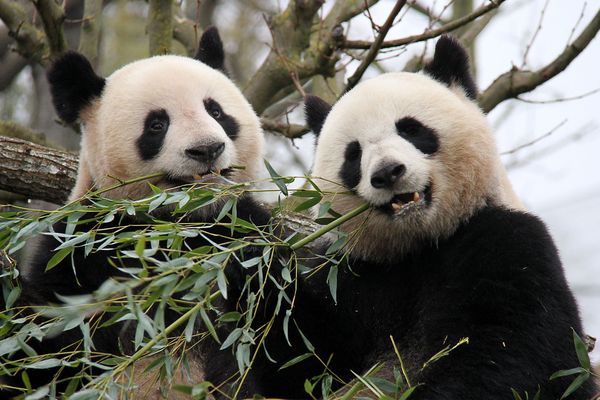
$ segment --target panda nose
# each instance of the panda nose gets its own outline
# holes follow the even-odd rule
[[[376,171],[371,177],[371,184],[374,188],[381,189],[388,188],[392,188],[395,183],[400,177],[404,175],[406,168],[404,164],[396,164],[389,164]]]
[[[223,153],[225,146],[224,142],[219,142],[206,145],[201,145],[186,149],[185,153],[188,157],[200,162],[207,163],[212,163]]]

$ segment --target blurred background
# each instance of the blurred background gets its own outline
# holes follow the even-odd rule
[[[500,103],[489,114],[503,159],[517,193],[529,209],[547,223],[558,245],[569,281],[578,298],[586,332],[591,336],[600,337],[600,252],[595,251],[600,247],[600,92],[600,38],[595,38],[564,72],[530,92]],[[600,8],[600,0],[508,0],[497,10],[479,19],[479,31],[470,46],[477,84],[483,91],[499,76],[512,68],[535,70],[551,62],[589,23]],[[287,1],[262,0],[242,1],[205,0],[176,2],[175,17],[193,21],[196,35],[210,23],[218,27],[225,43],[229,69],[233,78],[243,89],[251,85],[254,74],[271,50],[271,33],[264,17],[279,13],[287,7]],[[43,66],[17,54],[8,27],[0,23],[0,121],[13,121],[44,135],[35,136],[36,142],[76,152],[80,138],[75,130],[58,122],[50,102]],[[123,64],[148,56],[148,1],[101,1],[101,24],[97,57],[93,60],[99,73],[106,76]],[[473,0],[439,1],[410,1],[388,34],[388,40],[421,33],[467,14],[490,2]],[[266,157],[280,174],[301,176],[310,170],[314,141],[311,133],[292,140],[277,132],[267,132],[268,142]],[[367,70],[363,79],[388,71],[411,69],[431,53],[436,39],[381,51],[376,60]],[[354,50],[343,50],[338,55],[335,77],[323,81],[303,79],[299,82],[307,92],[320,90],[320,96],[334,100],[344,80],[353,74],[365,53]],[[382,0],[342,25],[349,40],[373,40],[395,3],[389,0]],[[291,89],[280,102],[263,110],[263,117],[303,126],[300,94]],[[63,3],[65,12],[64,31],[70,49],[78,47],[85,1],[70,0]],[[35,8],[28,1],[0,2],[0,8],[14,2],[36,23]],[[23,200],[23,196],[1,191],[0,203]],[[182,54],[189,51],[179,40],[173,40],[172,52]],[[338,3],[327,1],[318,16],[327,16]],[[592,354],[593,361],[600,362],[600,343]],[[472,24],[453,33],[462,35]]]

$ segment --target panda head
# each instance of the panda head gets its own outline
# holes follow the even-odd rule
[[[478,209],[487,204],[507,203],[507,195],[500,186],[506,184],[494,140],[484,115],[475,103],[476,89],[469,71],[467,54],[457,41],[445,35],[438,41],[433,59],[425,68],[423,73],[388,73],[363,82],[343,96],[333,107],[316,97],[306,98],[306,121],[318,137],[313,173],[335,212],[344,213],[366,202],[371,206],[369,210],[345,225],[344,230],[355,233],[349,245],[354,255],[377,260],[392,259],[403,255],[426,242],[434,242],[453,233],[461,222],[466,220]]]
[[[165,174],[151,182],[161,187],[167,188],[194,181],[212,172],[220,172],[237,181],[256,179],[264,141],[258,118],[239,90],[223,72],[223,47],[216,28],[209,28],[201,37],[196,58],[190,58],[171,55],[157,56],[127,64],[105,79],[96,75],[88,61],[79,53],[69,52],[56,61],[48,71],[48,78],[55,107],[59,116],[65,121],[71,123],[79,119],[82,129],[82,139],[78,177],[70,198],[78,198],[91,189],[105,189],[123,180],[155,174]],[[149,186],[144,182],[112,190],[106,195],[116,198],[136,198],[149,194]]]

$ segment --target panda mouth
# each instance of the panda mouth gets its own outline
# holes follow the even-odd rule
[[[168,175],[165,179],[170,185],[175,186],[179,186],[202,183],[215,183],[219,182],[223,178],[229,178],[232,172],[233,172],[233,168],[225,168],[220,170],[214,170],[210,169],[203,173],[199,173],[191,175],[185,176],[178,176]]]
[[[419,191],[396,194],[393,196],[389,203],[379,206],[379,209],[394,217],[400,217],[414,210],[428,206],[431,202],[432,196],[432,185],[428,184],[424,190]]]

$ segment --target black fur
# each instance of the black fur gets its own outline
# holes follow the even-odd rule
[[[436,44],[433,60],[424,67],[425,72],[435,79],[449,86],[452,84],[457,84],[461,86],[469,98],[476,99],[477,95],[477,88],[470,73],[469,60],[467,52],[457,40],[451,36],[443,35]]]
[[[152,159],[158,155],[161,149],[169,127],[170,119],[168,113],[164,109],[149,111],[144,122],[143,132],[136,142],[140,157],[144,160],[148,160]]]
[[[229,138],[230,137],[233,141],[238,137],[240,127],[238,123],[235,118],[225,112],[217,101],[211,98],[209,98],[204,100],[204,105],[206,110],[221,126]]]
[[[307,95],[304,100],[305,104],[305,114],[306,120],[308,127],[312,130],[314,134],[318,137],[321,131],[324,122],[327,116],[331,109],[331,105],[319,97],[312,95]]]
[[[439,140],[436,132],[432,129],[424,125],[416,119],[409,117],[404,117],[396,122],[396,128],[399,135],[411,143],[420,151],[425,154],[431,155],[437,152],[439,148]]]
[[[69,51],[56,60],[50,67],[47,72],[47,78],[50,85],[50,89],[54,106],[60,118],[68,123],[72,123],[77,120],[81,111],[95,98],[101,96],[105,83],[105,79],[96,75],[88,60],[82,55],[73,51]]]
[[[225,72],[224,60],[225,58],[223,46],[217,27],[211,26],[206,29],[200,39],[198,49],[194,57],[196,59],[215,69]]]
[[[360,183],[361,177],[361,164],[362,150],[358,141],[353,141],[347,145],[344,154],[344,162],[340,171],[340,177],[345,186],[350,189],[354,188]]]
[[[566,282],[557,251],[543,223],[532,215],[494,207],[488,207],[480,210],[451,237],[389,264],[379,264],[351,257],[337,275],[337,306],[332,300],[326,280],[328,268],[298,282],[292,318],[315,348],[320,358],[328,361],[328,368],[342,379],[353,379],[352,371],[362,373],[375,364],[384,361],[389,377],[393,367],[400,368],[390,342],[390,334],[394,338],[412,383],[420,385],[410,399],[510,399],[512,387],[522,394],[527,390],[530,398],[541,388],[540,400],[557,400],[574,378],[547,379],[553,372],[579,366],[573,343],[571,328],[582,335],[582,329],[575,301]],[[265,344],[276,363],[271,363],[260,351],[241,396],[245,398],[257,393],[267,397],[307,398],[303,385],[304,381],[323,372],[324,367],[312,357],[288,369],[278,370],[282,363],[306,352],[301,337],[290,328],[291,347],[287,344],[276,321]],[[233,355],[216,351],[207,353],[207,379],[214,383],[221,382],[236,369],[230,365]],[[421,371],[424,363],[437,352],[467,336],[470,343],[462,345]],[[594,393],[594,384],[591,378],[569,398],[576,400],[589,400]]]

